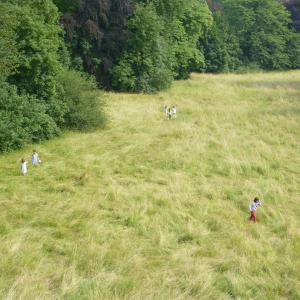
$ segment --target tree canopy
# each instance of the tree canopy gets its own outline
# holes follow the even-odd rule
[[[64,129],[87,130],[103,126],[105,122],[103,96],[95,91],[97,87],[120,91],[143,92],[152,93],[169,87],[174,79],[187,79],[192,71],[209,72],[225,72],[252,69],[279,70],[300,68],[299,2],[291,0],[149,0],[2,0],[0,4],[0,142],[3,146],[0,151],[6,151],[20,147],[25,143],[47,139],[59,134]]]

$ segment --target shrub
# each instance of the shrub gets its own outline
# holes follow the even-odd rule
[[[103,108],[104,108],[104,96],[97,88],[95,80],[81,72],[73,70],[64,70],[60,76],[60,80],[63,86],[63,97],[68,107],[68,111],[65,116],[65,127],[72,129],[84,130],[88,130],[103,127],[106,120]]]
[[[47,115],[45,106],[35,98],[33,96],[25,95],[18,95],[16,87],[4,82],[0,82],[0,152],[5,152],[14,149],[21,148],[25,143],[36,142],[52,138],[58,134],[59,130],[52,118]]]

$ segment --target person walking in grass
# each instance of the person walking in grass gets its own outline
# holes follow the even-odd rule
[[[21,172],[23,176],[26,176],[27,172],[27,161],[23,158],[22,157],[21,164]]]
[[[35,165],[39,164],[41,162],[39,158],[39,156],[36,150],[33,150],[32,157],[32,164]]]
[[[164,112],[167,117],[168,111],[168,106],[166,103],[164,106]]]
[[[172,111],[170,107],[169,106],[167,114],[168,120],[171,120],[172,116]]]
[[[177,116],[177,109],[175,104],[172,108],[172,117],[176,118]]]
[[[255,222],[256,222],[256,211],[258,206],[261,206],[261,202],[260,202],[259,198],[255,197],[253,201],[250,205],[249,208],[250,212],[250,216],[249,220]]]

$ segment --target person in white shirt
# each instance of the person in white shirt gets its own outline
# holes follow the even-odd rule
[[[250,213],[250,217],[249,220],[255,222],[256,222],[256,211],[258,206],[261,206],[261,202],[260,202],[259,198],[255,197],[253,201],[249,206]]]
[[[177,110],[175,104],[172,108],[172,117],[176,118],[177,116]]]
[[[23,158],[21,161],[21,172],[24,177],[27,173],[27,163],[25,159]]]
[[[39,156],[36,150],[33,150],[32,157],[32,164],[35,165],[39,164],[40,162]]]
[[[164,106],[164,112],[167,117],[168,111],[168,106],[166,103]]]
[[[172,116],[172,111],[170,107],[169,107],[167,111],[167,114],[168,120],[171,120]]]

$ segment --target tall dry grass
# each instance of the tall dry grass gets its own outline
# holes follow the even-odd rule
[[[87,134],[69,133],[61,138],[36,146],[32,146],[0,157],[0,299],[272,299],[300,299],[300,168],[300,71],[282,73],[264,73],[245,75],[193,75],[189,81],[176,82],[171,90],[155,95],[108,94],[109,100],[108,112],[111,120],[106,130]],[[29,159],[32,148],[37,148],[44,163],[36,168],[30,167],[27,178],[20,176],[19,162],[22,157]],[[248,206],[254,195],[263,198],[263,207],[258,210],[258,222],[254,224],[248,221]],[[162,109],[165,103],[178,105],[178,116],[177,120],[167,121],[163,116]]]

